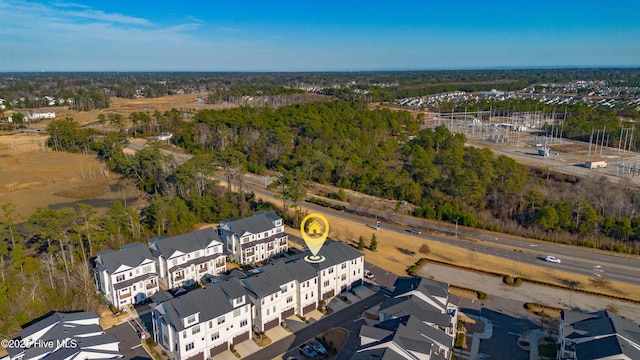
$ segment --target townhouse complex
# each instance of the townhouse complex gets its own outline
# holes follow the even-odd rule
[[[376,358],[385,359],[451,359],[457,327],[458,306],[450,302],[448,284],[421,278],[400,277],[395,281],[394,293],[380,305],[378,320],[375,324],[362,325],[360,332],[361,346],[351,359],[355,360]]]
[[[364,258],[362,253],[341,242],[327,241],[320,252],[326,259],[322,267],[308,263],[300,257],[286,258],[275,261],[246,274],[239,271],[216,277],[203,289],[197,289],[158,304],[152,308],[153,331],[155,340],[167,353],[171,359],[206,359],[227,350],[233,345],[253,337],[253,333],[260,333],[281,325],[289,316],[302,316],[318,308],[323,300],[321,294],[336,294],[343,290],[347,290],[363,284]]]
[[[146,301],[162,287],[168,289],[194,285],[207,276],[216,276],[226,271],[226,261],[227,257],[245,264],[267,260],[288,250],[288,238],[284,231],[283,220],[274,212],[257,212],[251,217],[239,220],[225,220],[217,229],[207,228],[178,236],[153,238],[149,240],[149,246],[139,243],[124,245],[119,251],[107,250],[98,253],[95,262],[95,275],[98,288],[105,298],[117,308],[121,308]],[[248,250],[253,251],[247,256]]]

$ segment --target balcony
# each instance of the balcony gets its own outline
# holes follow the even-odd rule
[[[204,266],[200,266],[198,269],[198,273],[202,273],[207,272],[208,268],[206,265]]]
[[[273,243],[269,243],[267,246],[267,250],[269,251],[273,251],[274,250],[274,246]]]
[[[180,273],[179,275],[174,275],[174,278],[173,276],[174,281],[180,281],[184,279],[185,278],[184,273]]]
[[[126,298],[131,297],[131,293],[132,292],[128,291],[125,293],[120,293],[119,295],[120,299],[122,299]]]
[[[145,284],[147,290],[152,289],[158,287],[158,284],[154,281],[152,281]]]

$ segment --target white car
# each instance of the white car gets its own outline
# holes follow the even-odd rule
[[[545,261],[555,263],[561,264],[561,260],[560,259],[553,256],[546,256],[545,259]]]
[[[374,278],[374,274],[368,270],[365,270],[364,272],[364,276],[368,279],[372,279]]]

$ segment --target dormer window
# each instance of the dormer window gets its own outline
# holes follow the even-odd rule
[[[125,275],[123,274],[119,275],[117,275],[116,280],[116,282],[120,282],[125,280]]]
[[[187,319],[187,323],[188,325],[194,323],[196,320],[196,315],[194,314],[195,315],[190,315]]]

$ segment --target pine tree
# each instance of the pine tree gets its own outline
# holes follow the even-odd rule
[[[364,238],[361,234],[359,237],[358,247],[357,245],[358,250],[362,250],[366,247]]]
[[[371,237],[369,248],[372,251],[376,251],[377,249],[377,238],[374,232]]]

